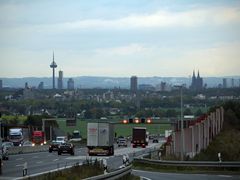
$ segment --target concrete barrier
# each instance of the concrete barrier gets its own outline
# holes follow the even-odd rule
[[[47,151],[49,146],[50,145],[44,145],[42,146],[38,145],[36,146],[16,146],[9,148],[8,153],[10,155],[16,154],[29,153],[36,152]]]

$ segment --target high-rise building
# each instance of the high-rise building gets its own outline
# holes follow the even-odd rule
[[[193,71],[192,82],[190,88],[193,90],[199,91],[200,90],[203,88],[203,80],[200,76],[199,71],[198,72],[197,78],[195,75],[195,71]]]
[[[71,78],[69,78],[67,83],[68,89],[69,90],[73,90],[74,88],[74,80]]]
[[[40,90],[44,89],[44,83],[42,82],[40,82],[38,86],[39,91]]]
[[[52,68],[53,72],[53,78],[52,76],[53,80],[53,89],[55,89],[55,69],[57,66],[57,65],[54,60],[54,51],[53,54],[53,60],[51,64],[50,63],[50,68]]]
[[[60,70],[59,72],[58,83],[58,89],[63,89],[63,71]]]
[[[137,80],[137,76],[132,76],[130,80],[130,88],[131,92],[136,93],[137,91],[137,87],[138,85]]]
[[[231,82],[231,87],[234,88],[235,87],[234,80],[232,77]]]
[[[223,78],[223,88],[227,88],[227,79],[225,78]]]
[[[4,88],[3,87],[3,82],[0,78],[0,89]]]

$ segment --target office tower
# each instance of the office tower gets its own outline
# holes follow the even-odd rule
[[[55,69],[57,66],[57,65],[54,60],[54,51],[53,54],[53,60],[50,66],[51,69],[52,67],[53,73],[53,89],[55,89]]]
[[[233,89],[235,85],[234,84],[234,79],[232,77],[231,82],[231,86]]]
[[[137,80],[137,76],[132,76],[130,80],[130,88],[131,92],[136,93],[137,91],[137,87],[138,85]]]
[[[74,80],[71,78],[70,77],[67,83],[68,89],[69,90],[73,90],[74,88]]]
[[[28,83],[29,82],[25,82],[25,89],[28,89],[29,88]]]
[[[60,70],[59,72],[58,83],[58,89],[63,89],[63,71]]]
[[[227,88],[227,79],[225,78],[223,78],[223,88]]]
[[[44,89],[44,83],[42,82],[40,82],[38,86],[39,91],[40,90]]]
[[[4,88],[3,87],[3,83],[1,82],[3,82],[0,78],[0,89]]]

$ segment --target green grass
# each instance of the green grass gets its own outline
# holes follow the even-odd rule
[[[164,134],[165,130],[167,129],[171,129],[171,126],[167,124],[128,124],[116,124],[114,128],[116,133],[117,133],[117,136],[128,136],[132,134],[132,128],[135,127],[146,127],[150,134]],[[87,122],[92,122],[91,120],[89,121],[82,120],[78,119],[77,122],[76,127],[67,127],[66,124],[66,120],[64,119],[58,119],[58,124],[60,129],[64,131],[66,134],[68,133],[72,134],[73,130],[79,130],[83,138],[86,138],[87,136]]]

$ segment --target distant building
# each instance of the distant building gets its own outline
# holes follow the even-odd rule
[[[150,91],[154,91],[155,89],[153,85],[149,84],[140,84],[139,86],[139,90]]]
[[[68,90],[73,90],[74,88],[74,80],[71,78],[70,77],[67,83],[67,86]]]
[[[225,78],[223,78],[223,86],[221,87],[226,88],[227,88],[227,79]]]
[[[63,71],[60,70],[59,72],[58,83],[58,89],[63,89]]]
[[[130,88],[131,92],[136,93],[137,91],[137,87],[138,85],[137,80],[137,76],[132,76],[130,80]]]
[[[202,89],[203,87],[203,80],[200,76],[199,71],[198,72],[197,78],[195,75],[195,71],[193,71],[192,82],[190,88],[193,90],[198,91]]]
[[[235,86],[234,79],[232,77],[231,82],[231,87],[234,88]]]
[[[43,88],[44,90],[44,83],[42,82],[40,82],[38,86],[38,89],[42,90]]]
[[[4,88],[3,87],[3,82],[4,81],[0,80],[0,89]]]
[[[29,82],[25,82],[25,89],[28,89],[29,88],[28,83]]]

